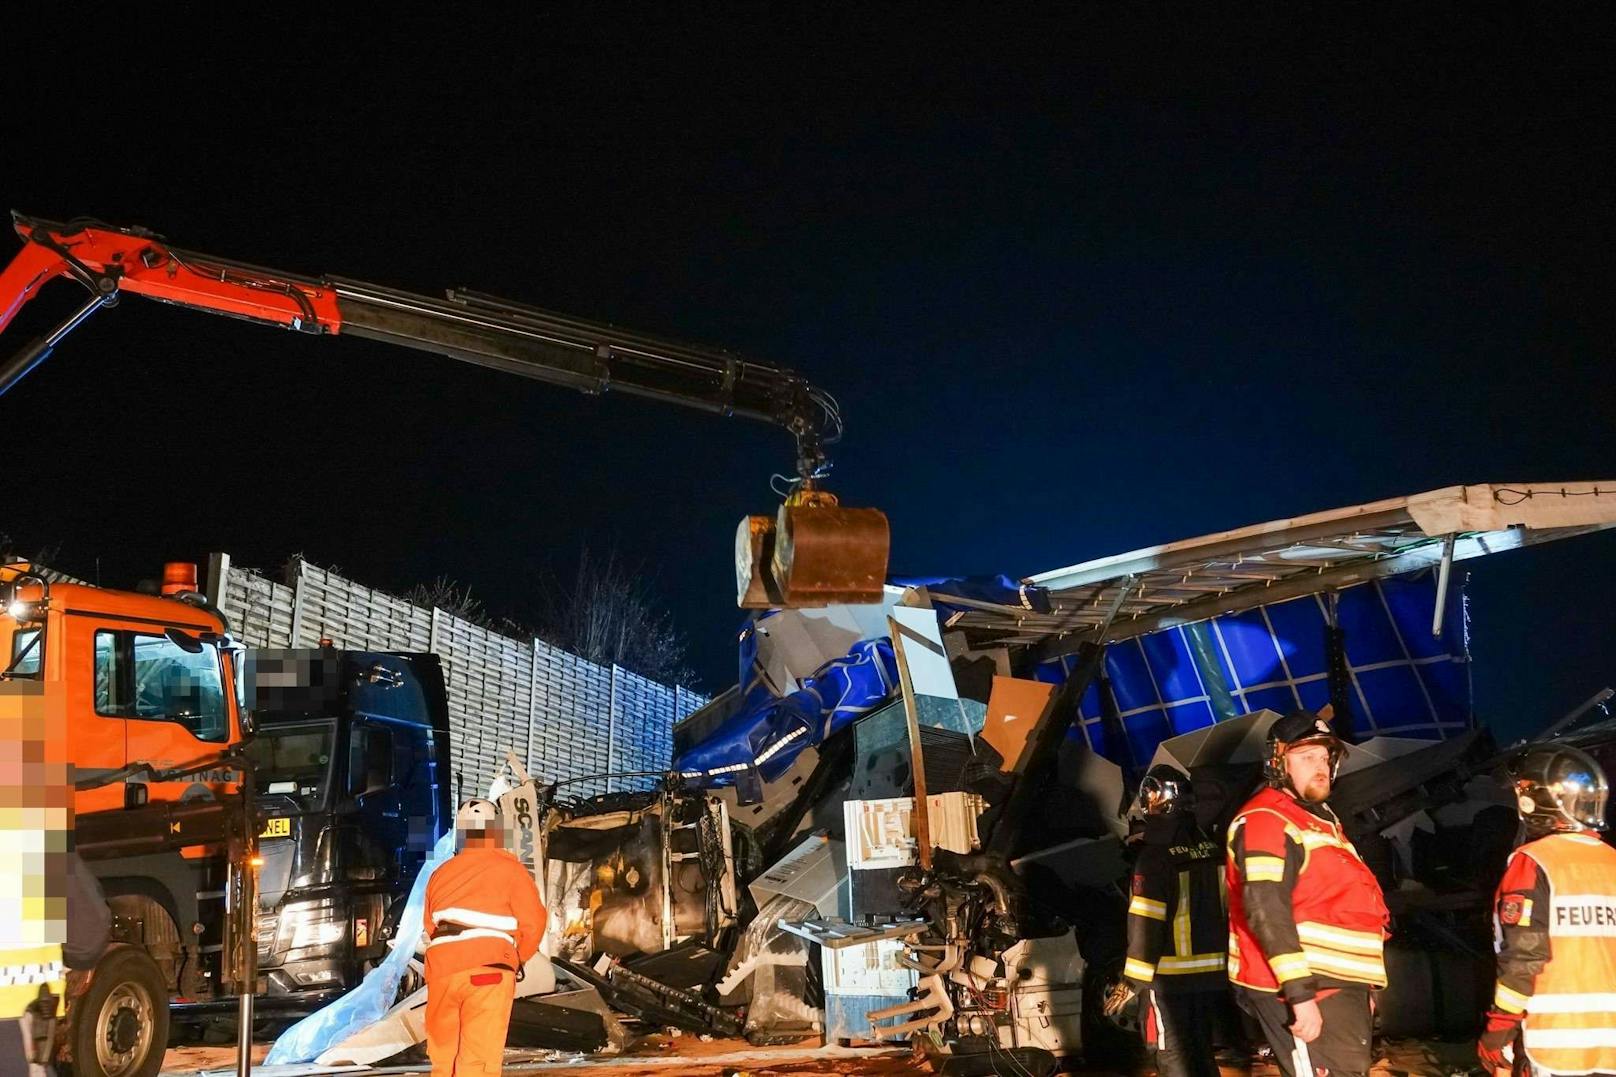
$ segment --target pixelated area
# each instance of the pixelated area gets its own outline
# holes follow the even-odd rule
[[[319,712],[337,699],[341,692],[341,661],[334,652],[314,649],[265,649],[248,651],[244,671],[245,698],[247,706],[254,711],[287,712]]]
[[[22,948],[61,944],[66,938],[66,857],[71,827],[71,792],[66,758],[65,721],[61,698],[38,681],[0,681],[0,948]]]

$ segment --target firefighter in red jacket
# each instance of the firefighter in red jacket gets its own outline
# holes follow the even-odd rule
[[[1159,1077],[1218,1077],[1214,1045],[1219,1008],[1227,998],[1226,954],[1227,920],[1223,899],[1220,848],[1196,825],[1191,779],[1175,767],[1158,763],[1141,782],[1140,802],[1145,814],[1143,842],[1132,876],[1132,896],[1127,921],[1128,951],[1123,982],[1111,991],[1104,1012],[1113,1016],[1136,994],[1142,998],[1140,1028],[1148,1048],[1153,1048]]]
[[[1242,808],[1230,825],[1227,847],[1227,875],[1230,927],[1228,974],[1241,1007],[1257,1020],[1285,1077],[1343,1077],[1367,1073],[1371,1065],[1372,991],[1387,984],[1382,950],[1388,914],[1379,885],[1345,835],[1339,821],[1326,803],[1345,747],[1321,715],[1301,709],[1276,721],[1269,730],[1264,774],[1268,784]]]
[[[497,806],[486,800],[470,800],[460,808],[455,822],[464,842],[461,851],[434,871],[427,885],[424,918],[428,941],[425,960],[427,1045],[434,1077],[488,1077],[501,1072],[517,973],[537,951],[544,934],[546,914],[532,876],[513,853],[503,848]]]
[[[1540,1075],[1616,1073],[1616,852],[1598,837],[1606,827],[1607,779],[1597,761],[1573,746],[1553,744],[1527,749],[1508,769],[1527,841],[1512,853],[1496,895],[1494,911],[1498,956],[1494,1002],[1477,1049],[1481,1059],[1492,1071],[1527,1071]]]

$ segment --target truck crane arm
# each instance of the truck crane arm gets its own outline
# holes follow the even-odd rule
[[[89,299],[53,332],[36,340],[0,367],[0,396],[9,390],[91,314],[127,294],[315,335],[342,334],[378,340],[593,394],[612,389],[727,416],[736,415],[780,426],[796,439],[796,480],[778,515],[746,517],[736,535],[738,605],[749,608],[877,601],[884,583],[888,545],[887,521],[877,509],[845,509],[816,484],[831,469],[825,447],[838,441],[843,424],[835,399],[790,369],[574,318],[469,290],[452,289],[441,300],[344,278],[300,276],[176,248],[143,228],[118,228],[82,218],[62,225],[13,213],[14,226],[25,246],[0,273],[0,334],[45,284],[59,277],[75,280],[89,291]]]
[[[726,415],[736,415],[777,425],[796,438],[798,480],[808,484],[824,476],[831,466],[824,449],[840,435],[840,415],[834,398],[789,369],[562,315],[468,290],[452,289],[441,300],[344,278],[299,276],[175,248],[144,228],[116,228],[85,220],[61,224],[13,214],[14,227],[26,246],[0,274],[0,333],[47,281],[60,277],[78,280],[92,297],[71,319],[0,368],[0,394],[5,393],[92,312],[129,294],[313,334],[342,334],[384,341],[596,395],[611,389]]]

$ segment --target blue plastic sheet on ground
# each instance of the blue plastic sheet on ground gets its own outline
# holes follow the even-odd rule
[[[1268,709],[1283,713],[1301,706],[1317,710],[1329,700],[1325,598],[1308,595],[1108,644],[1104,682],[1089,686],[1072,734],[1118,765],[1138,767],[1149,761],[1160,741],[1242,714]],[[1360,740],[1378,735],[1446,739],[1473,727],[1468,661],[1468,609],[1461,586],[1450,587],[1442,637],[1434,638],[1431,629],[1436,601],[1435,577],[1430,571],[1356,585],[1338,592],[1338,614],[1350,682],[1349,700],[1353,735]],[[1074,660],[1069,657],[1040,665],[1038,679],[1062,683]]]
[[[456,831],[451,829],[441,837],[414,882],[397,929],[394,949],[354,989],[294,1025],[277,1039],[265,1060],[265,1065],[283,1065],[312,1062],[322,1053],[382,1018],[395,1003],[400,982],[415,951],[423,925],[423,911],[427,881],[437,866],[454,855]]]
[[[742,709],[715,729],[712,734],[674,759],[672,769],[681,773],[702,775],[691,780],[710,786],[733,784],[736,772],[713,774],[726,768],[756,768],[768,782],[784,773],[804,748],[817,745],[861,716],[881,706],[897,688],[896,662],[889,638],[858,641],[844,656],[831,660],[802,681],[798,690],[778,699],[763,686],[753,686]]]

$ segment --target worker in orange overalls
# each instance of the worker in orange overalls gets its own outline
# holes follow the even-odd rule
[[[518,971],[537,950],[545,930],[546,913],[532,875],[503,844],[497,806],[488,800],[469,800],[458,811],[456,821],[462,843],[461,851],[434,871],[427,885],[424,915],[427,943],[425,969],[428,997],[426,1012],[427,1045],[434,1077],[482,1077],[500,1074]]]
[[[1494,912],[1498,954],[1494,1002],[1477,1053],[1492,1072],[1531,1072],[1537,1075],[1616,1074],[1616,852],[1598,837],[1606,827],[1607,780],[1601,766],[1585,752],[1570,745],[1547,745],[1529,748],[1509,767],[1509,776],[1528,841],[1512,853],[1496,895]]]
[[[1243,806],[1228,830],[1226,873],[1230,921],[1229,973],[1239,1005],[1259,1023],[1285,1077],[1348,1077],[1367,1074],[1372,1062],[1372,991],[1387,984],[1382,947],[1389,916],[1379,884],[1345,835],[1339,820],[1326,803],[1345,749],[1323,716],[1300,709],[1274,722],[1268,734],[1264,774],[1268,785]]]

